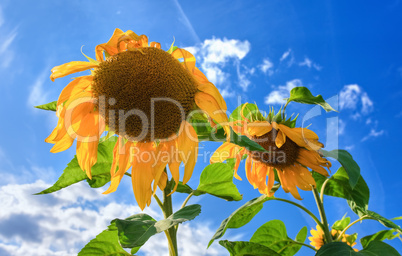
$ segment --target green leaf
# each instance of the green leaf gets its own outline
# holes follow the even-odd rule
[[[263,208],[263,203],[267,200],[267,196],[263,195],[253,199],[249,201],[245,204],[233,212],[229,217],[222,221],[220,226],[210,241],[208,247],[217,239],[221,238],[225,233],[228,228],[237,228],[241,227],[250,222],[253,217]]]
[[[97,187],[104,183],[105,179],[105,175],[110,172],[111,164],[113,160],[113,149],[115,144],[117,140],[117,137],[113,137],[103,142],[98,144],[98,154],[97,163],[92,167],[91,171],[94,181],[91,186]],[[73,184],[87,179],[85,172],[83,172],[78,163],[76,155],[73,160],[68,164],[66,169],[64,169],[63,173],[56,182],[50,188],[46,189],[41,192],[36,194],[45,194],[52,193],[61,189],[69,186]]]
[[[391,229],[392,230],[383,230],[371,235],[367,236],[364,237],[360,239],[360,242],[364,249],[365,248],[366,248],[369,243],[373,241],[382,241],[386,239],[391,240],[395,238],[400,236],[400,233],[393,234],[395,233],[395,230]]]
[[[108,173],[102,174],[97,175],[92,177],[92,179],[86,178],[86,180],[90,186],[90,187],[94,188],[98,188],[102,187],[111,180],[110,170]]]
[[[330,157],[335,159],[341,163],[341,164],[345,169],[349,177],[349,182],[351,187],[354,188],[356,185],[359,179],[360,175],[360,169],[359,165],[355,162],[352,156],[345,150],[341,150],[337,149],[339,150],[335,150],[329,151],[321,150],[321,153],[326,157]]]
[[[85,54],[84,54],[82,50],[83,46],[81,48],[81,53],[86,57],[88,61],[95,64],[99,64],[100,62],[90,57]]]
[[[399,232],[402,233],[402,230],[400,226],[391,221],[375,212],[368,210],[367,209],[364,213],[364,214],[369,216],[370,219],[373,219],[378,221],[386,227],[394,229]]]
[[[225,132],[223,128],[217,125],[217,130],[216,128],[212,128],[208,120],[203,120],[192,118],[191,120],[191,124],[195,130],[198,136],[199,141],[225,141],[226,137]]]
[[[40,109],[45,110],[52,111],[56,111],[57,105],[57,101],[55,101],[45,104],[36,106],[34,107]]]
[[[344,168],[340,167],[336,173],[332,176],[325,187],[324,194],[331,196],[343,198],[348,200],[348,203],[352,210],[361,216],[361,212],[365,211],[368,207],[369,197],[369,188],[361,175],[354,189],[350,186],[349,178]],[[326,177],[313,171],[313,176],[316,182],[318,190],[320,190],[324,181],[326,180]]]
[[[193,192],[194,191],[189,185],[185,184],[183,184],[180,180],[179,183],[177,187],[176,192],[189,194]],[[172,180],[173,186],[174,188],[175,182],[174,184],[174,180]]]
[[[287,100],[287,104],[290,102],[296,102],[306,104],[312,104],[319,105],[325,110],[328,112],[331,111],[335,111],[323,98],[321,95],[313,96],[308,88],[304,87],[294,87],[290,92],[290,96]]]
[[[207,166],[202,172],[200,178],[200,182],[194,194],[197,195],[207,193],[217,197],[225,199],[229,201],[238,201],[242,199],[242,196],[233,182],[233,175],[234,171],[228,164],[224,163],[215,163]]]
[[[248,138],[247,136],[243,135],[238,135],[234,132],[232,128],[230,128],[231,131],[230,142],[237,145],[245,148],[250,151],[266,151],[262,146]]]
[[[175,39],[174,39],[170,47],[167,52],[168,53],[170,54],[179,47],[175,46],[174,45]]]
[[[250,241],[251,242],[263,245],[275,251],[281,255],[286,256],[290,256],[296,254],[300,249],[302,245],[298,244],[287,236],[286,226],[282,221],[278,220],[271,220],[260,227],[256,231],[251,238]],[[303,227],[299,232],[297,239],[304,241],[307,235],[307,228]]]
[[[307,231],[308,233],[307,227],[303,227],[298,233],[296,236],[295,241],[299,242],[300,243],[304,243],[307,237]]]
[[[319,250],[315,256],[344,256],[342,255],[352,256],[401,256],[394,248],[387,244],[380,241],[372,241],[366,248],[360,251],[356,252],[348,245],[342,242],[334,242],[323,245]]]
[[[87,244],[78,254],[78,256],[97,256],[101,255],[120,256],[131,255],[123,249],[119,243],[118,237],[118,233],[117,228],[113,222],[109,227],[98,235]]]
[[[226,248],[229,252],[231,256],[279,256],[281,255],[277,253],[271,249],[263,245],[250,242],[241,241],[237,241],[233,242],[226,240],[222,240],[218,242],[220,243],[219,244]]]
[[[346,219],[345,216],[340,220],[336,221],[332,226],[332,229],[342,231],[344,229],[349,225],[350,221],[350,217],[346,217]]]
[[[174,213],[166,219],[160,221],[156,221],[150,216],[146,214],[140,214],[134,215],[124,220],[118,219],[113,220],[112,223],[114,223],[118,229],[118,234],[121,245],[125,248],[136,248],[137,251],[150,237],[156,234],[166,230],[180,223],[193,219],[200,214],[201,210],[201,206],[197,204],[187,206]]]
[[[243,109],[243,116],[250,120],[254,121],[258,120],[261,121],[265,120],[264,116],[261,113],[258,108],[256,104],[246,103],[242,104],[235,109],[229,117],[229,122],[234,122],[239,120],[243,120],[241,113]],[[243,105],[247,104],[245,107]]]

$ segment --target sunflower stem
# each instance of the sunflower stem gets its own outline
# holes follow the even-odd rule
[[[171,182],[168,181],[164,190],[163,191],[163,210],[165,218],[167,218],[173,214],[172,196],[168,194],[170,194],[172,190],[171,187]],[[169,244],[169,256],[178,256],[177,243],[177,234],[176,227],[174,226],[165,231]]]
[[[185,207],[191,197],[193,196],[194,192],[194,191],[190,193],[187,197],[183,203],[181,207],[181,209]]]
[[[313,219],[317,224],[318,225],[322,227],[323,225],[317,217],[310,211],[306,208],[301,205],[289,200],[285,199],[272,197],[267,200],[274,200],[286,202],[295,206],[303,210],[304,211],[313,218]]]
[[[323,204],[324,201],[323,200],[325,188],[330,179],[326,179],[323,183],[321,188],[320,195],[320,199]]]
[[[354,221],[344,228],[341,232],[336,239],[336,241],[340,241],[342,237],[349,228],[355,224],[359,222],[365,220],[363,219],[368,219],[369,216],[365,215],[360,218]]]
[[[329,230],[329,227],[326,216],[322,200],[321,201],[319,193],[317,189],[317,188],[314,187],[313,190],[314,197],[320,214],[322,224],[321,226],[325,236],[325,243],[329,243],[332,242],[332,237]]]

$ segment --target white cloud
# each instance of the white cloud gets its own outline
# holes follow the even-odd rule
[[[260,65],[259,66],[259,67],[264,74],[268,74],[270,76],[275,72],[271,69],[275,66],[274,65],[267,57],[266,59],[264,59],[262,64]]]
[[[265,97],[264,103],[267,104],[284,104],[286,101],[283,99],[289,97],[289,92],[295,87],[303,86],[302,81],[299,79],[295,79],[287,82],[286,81],[286,85],[280,85],[276,90],[272,91],[269,95]]]
[[[307,66],[309,68],[313,67],[314,68],[319,71],[323,68],[319,65],[315,63],[310,59],[306,57],[305,56],[304,61],[303,61],[299,63],[299,66]]]
[[[370,131],[370,133],[361,140],[363,142],[371,138],[379,137],[380,136],[384,134],[385,132],[384,130],[376,131],[373,127]]]
[[[45,69],[37,78],[33,85],[30,88],[30,94],[29,94],[27,103],[30,108],[31,108],[38,105],[44,104],[48,102],[48,93],[43,92],[43,85],[48,77],[47,78],[48,73],[48,69]]]
[[[230,88],[230,74],[224,70],[230,63],[236,67],[236,72],[239,86],[246,90],[250,84],[247,76],[250,75],[255,71],[240,65],[241,60],[247,55],[251,48],[250,44],[247,40],[243,41],[234,39],[220,38],[211,38],[213,39],[208,39],[198,45],[184,48],[196,56],[197,61],[200,65],[202,70],[210,81],[216,85],[221,91],[223,96],[234,96],[233,89]]]
[[[339,97],[339,106],[341,110],[345,109],[349,109],[355,111],[360,107],[361,109],[353,115],[356,118],[360,117],[362,114],[366,115],[373,111],[373,103],[366,92],[365,93],[360,86],[356,84],[351,84],[349,85],[345,85],[341,91]]]
[[[50,186],[40,179],[31,184],[13,184],[0,186],[0,202],[2,202],[2,209],[0,213],[0,255],[18,256],[22,255],[41,256],[68,256],[76,255],[81,248],[109,225],[111,220],[118,218],[124,218],[141,212],[138,206],[130,205],[113,201],[113,195],[102,195],[103,189],[92,189],[84,182],[73,185],[66,189],[47,195],[32,195]],[[207,255],[211,256],[226,255],[227,251],[216,242],[207,251],[206,246],[216,230],[208,223],[198,223],[194,220],[194,223],[186,223],[180,226],[178,234],[179,248],[180,255],[187,256],[196,256]],[[163,232],[153,237],[139,250],[144,256],[167,255],[167,242]],[[144,212],[158,219],[163,218],[154,200],[150,207],[146,208]]]
[[[0,199],[2,206],[0,213],[0,250],[7,251],[9,255],[30,255],[34,256],[45,255],[75,255],[88,242],[109,225],[114,218],[124,218],[140,211],[139,207],[107,201],[111,199],[110,196],[101,195],[102,190],[94,190],[84,183],[75,184],[64,190],[48,195],[32,195],[51,185],[39,180],[30,184],[0,186]],[[145,212],[156,217],[162,217],[151,208],[147,208]]]
[[[285,52],[283,53],[280,59],[281,62],[285,60],[290,54],[291,53],[291,49],[290,48]]]

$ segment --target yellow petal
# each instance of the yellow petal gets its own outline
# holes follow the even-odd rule
[[[275,143],[278,148],[281,148],[284,143],[285,145],[286,140],[286,136],[285,133],[282,132],[282,130],[279,130],[277,134],[277,136],[275,140]]]
[[[65,102],[72,96],[73,96],[82,91],[86,89],[91,85],[93,78],[93,76],[83,76],[75,79],[66,86],[62,91],[57,102],[57,105],[63,104]]]
[[[250,136],[262,136],[271,131],[272,129],[272,127],[270,123],[266,121],[255,121],[253,122],[248,124],[247,126],[248,132]]]
[[[97,67],[99,65],[90,62],[78,61],[74,61],[72,62],[66,63],[62,65],[58,66],[55,67],[51,69],[52,75],[51,73],[50,79],[53,81],[57,78],[63,77],[73,73],[84,71],[93,68]]]
[[[215,98],[209,94],[202,92],[198,92],[195,96],[195,101],[198,107],[203,110],[213,119],[223,126],[228,134],[228,129],[230,128],[225,128],[228,124],[228,119],[225,110],[220,108],[220,107]]]
[[[229,142],[224,142],[213,154],[211,157],[210,161],[211,165],[213,163],[222,162],[228,159],[228,158],[232,158],[236,157],[235,153],[239,151],[242,148],[238,146]]]
[[[176,49],[176,50],[171,53],[173,54],[171,54],[174,58],[179,59],[183,58],[184,62],[184,64],[188,70],[189,70],[192,74],[194,69],[196,61],[195,57],[189,52],[183,49],[179,48]]]
[[[152,172],[152,161],[136,161],[132,168],[132,183],[135,197],[138,204],[142,211],[146,205],[149,205],[153,193],[152,189],[151,184],[154,179]]]
[[[312,138],[316,138],[316,137],[315,133],[305,128],[290,128],[285,125],[279,124],[279,129],[288,137],[299,146],[309,148],[307,149],[317,150],[323,147],[322,143],[319,142]]]
[[[225,111],[227,110],[227,106],[225,101],[219,91],[212,83],[209,82],[205,83],[199,84],[197,88],[201,91],[210,95],[215,99],[219,106],[219,108]]]
[[[275,179],[275,175],[274,172],[273,167],[269,167],[268,170],[268,178],[267,189],[266,194],[271,197],[272,195],[273,197],[273,193],[270,192],[270,191],[273,187]]]
[[[183,179],[183,184],[187,183],[191,176],[198,156],[198,137],[196,132],[192,126],[186,121],[182,122],[184,128],[181,133],[177,139],[179,151],[182,157],[182,161],[183,161],[185,165],[185,169]]]
[[[90,179],[92,178],[91,174],[91,170],[92,166],[96,163],[97,159],[97,155],[98,141],[96,140],[97,141],[87,142],[77,141],[77,146],[76,150],[77,158],[79,164],[81,168],[87,175]]]

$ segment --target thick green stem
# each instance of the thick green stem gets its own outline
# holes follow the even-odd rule
[[[172,190],[171,189],[170,182],[168,181],[164,190],[163,191],[163,210],[165,217],[166,218],[173,214],[172,196],[168,194],[170,194]],[[175,227],[173,226],[165,232],[169,242],[169,255],[172,256],[178,256],[177,243],[177,232]]]
[[[313,188],[313,192],[315,199],[320,215],[322,224],[322,228],[324,233],[325,239],[325,243],[329,243],[332,242],[332,237],[329,230],[329,226],[327,221],[324,208],[323,203],[320,198],[319,192],[318,192],[317,188]]]

